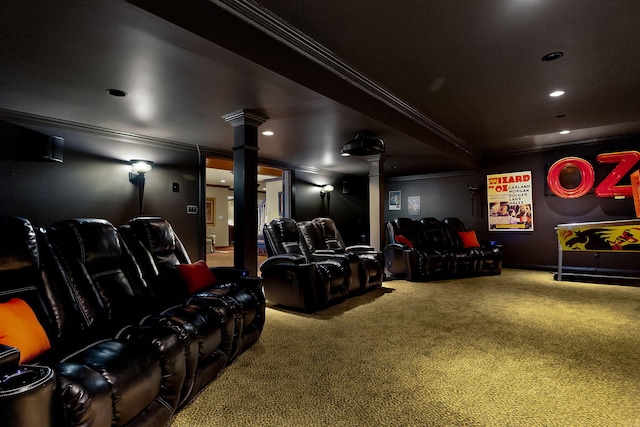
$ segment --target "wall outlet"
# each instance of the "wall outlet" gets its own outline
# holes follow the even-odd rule
[[[187,205],[187,214],[197,214],[198,212],[198,207],[195,205]]]

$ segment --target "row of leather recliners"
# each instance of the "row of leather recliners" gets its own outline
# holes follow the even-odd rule
[[[381,285],[384,277],[384,258],[382,253],[367,245],[346,246],[333,220],[329,218],[318,218],[308,221],[296,221],[290,218],[277,218],[264,225],[263,232],[268,259],[261,264],[260,269],[263,280],[266,297],[271,302],[291,308],[308,312],[317,311],[330,303]]]
[[[104,219],[72,219],[58,222],[46,228],[33,226],[26,218],[0,215],[0,313],[12,319],[0,325],[3,334],[12,334],[11,327],[20,326],[16,340],[29,333],[23,348],[0,344],[0,424],[7,426],[167,426],[176,411],[183,407],[230,362],[259,339],[265,320],[265,302],[261,279],[249,276],[244,269],[205,267],[197,273],[178,237],[168,222],[160,218],[135,218],[127,224],[117,228]],[[33,354],[22,354],[36,341],[40,343]],[[177,266],[185,266],[190,274],[181,274]]]
[[[386,267],[393,277],[404,278],[411,281],[420,281],[468,275],[499,275],[502,270],[502,257],[501,246],[493,242],[479,241],[473,230],[467,230],[461,220],[452,216],[441,220],[430,217],[417,220],[406,218],[396,218],[386,222],[388,244],[383,248]]]

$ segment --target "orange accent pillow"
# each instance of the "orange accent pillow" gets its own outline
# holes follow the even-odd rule
[[[8,301],[0,304],[0,343],[17,348],[20,352],[20,363],[28,362],[51,348],[50,342],[43,328],[39,322],[30,306],[23,299],[13,298]]]
[[[459,231],[457,232],[463,244],[463,248],[479,248],[480,244],[477,238],[475,231],[471,230],[472,231]]]
[[[217,279],[210,270],[205,261],[201,260],[191,264],[178,264],[176,267],[180,275],[186,284],[190,293],[194,293],[201,289],[217,283]]]
[[[402,235],[396,235],[395,237],[396,243],[397,243],[408,246],[408,247],[413,248],[413,244],[412,243],[409,239]]]

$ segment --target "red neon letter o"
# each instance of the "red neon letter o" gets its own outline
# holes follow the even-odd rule
[[[592,189],[595,181],[595,174],[592,165],[587,161],[578,157],[566,157],[555,162],[550,168],[547,175],[547,183],[552,192],[558,196],[564,198],[569,199],[582,197]],[[562,186],[560,182],[560,175],[562,171],[569,167],[574,167],[579,170],[581,177],[581,182],[576,188],[568,189]]]

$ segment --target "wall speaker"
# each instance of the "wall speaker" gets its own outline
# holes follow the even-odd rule
[[[51,161],[63,163],[63,154],[64,138],[57,136],[50,136],[34,130],[2,120],[0,120],[0,160],[27,161]]]
[[[44,139],[41,150],[42,159],[49,161],[53,161],[63,163],[63,152],[64,140],[62,137],[54,136],[49,136]]]

